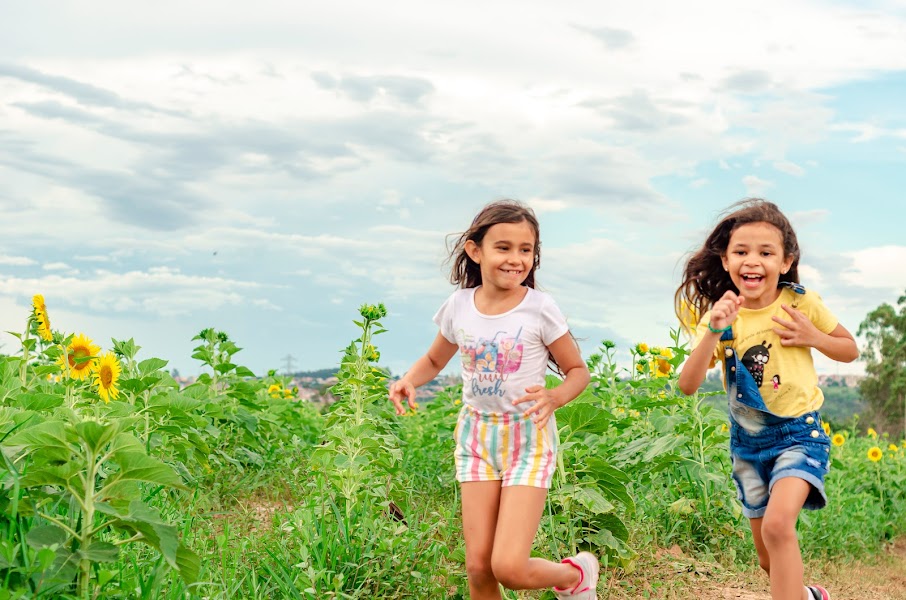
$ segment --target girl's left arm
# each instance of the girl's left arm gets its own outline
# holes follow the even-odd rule
[[[825,333],[819,330],[803,312],[782,304],[783,309],[787,312],[791,320],[785,320],[778,317],[772,317],[775,322],[783,327],[772,329],[780,337],[782,346],[801,346],[812,347],[831,359],[841,362],[852,362],[860,355],[855,341],[851,333],[839,323],[834,330],[829,333]]]
[[[526,388],[526,395],[514,401],[514,405],[524,402],[535,401],[534,405],[527,410],[525,414],[534,414],[533,421],[539,429],[543,428],[555,410],[563,406],[577,397],[587,386],[590,380],[590,374],[573,337],[567,332],[548,346],[550,352],[564,376],[563,382],[555,388],[549,389],[539,385]]]

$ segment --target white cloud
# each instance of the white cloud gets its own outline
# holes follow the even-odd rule
[[[0,280],[0,294],[29,296],[34,293],[43,293],[49,306],[58,303],[89,312],[122,312],[168,316],[211,310],[227,304],[238,304],[245,301],[242,292],[259,288],[259,284],[215,277],[189,276],[171,267],[154,267],[145,271],[131,271],[120,273],[105,271],[96,271],[93,276],[83,276],[79,278],[72,276],[49,275],[38,278],[20,278],[8,277]]]
[[[853,285],[874,288],[881,288],[899,293],[906,289],[906,264],[906,246],[886,245],[887,246],[872,247],[846,254],[852,261],[852,266],[843,271],[842,276],[843,280]]]
[[[773,164],[774,168],[782,172],[796,176],[801,176],[805,174],[804,168],[790,161],[782,160],[784,161],[775,161]]]
[[[61,262],[52,262],[50,263],[46,263],[41,267],[47,271],[60,271],[64,270],[77,273],[79,270],[73,270],[68,264]]]
[[[767,180],[762,179],[754,175],[745,175],[742,180],[746,190],[746,194],[750,196],[763,196],[767,190],[773,187],[773,183]]]
[[[0,265],[21,266],[28,266],[35,265],[37,262],[27,257],[20,256],[0,255]]]

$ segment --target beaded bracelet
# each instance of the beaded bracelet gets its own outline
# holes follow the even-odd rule
[[[731,329],[733,325],[729,325],[724,328],[720,329],[716,329],[712,327],[711,323],[709,321],[708,326],[709,331],[713,332],[714,333],[723,333]]]

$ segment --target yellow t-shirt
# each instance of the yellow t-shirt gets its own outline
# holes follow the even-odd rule
[[[783,327],[772,320],[773,315],[790,322],[791,316],[780,306],[784,304],[800,311],[822,332],[830,333],[837,327],[838,321],[815,292],[798,293],[784,287],[776,300],[769,306],[754,310],[741,308],[733,327],[734,340],[730,342],[717,342],[714,351],[714,359],[725,360],[723,346],[734,347],[740,360],[752,375],[758,385],[764,401],[770,411],[781,416],[795,417],[820,408],[824,399],[822,391],[819,387],[810,348],[805,347],[781,346],[781,339],[772,329]],[[693,348],[699,344],[708,330],[710,311],[705,313],[696,327]]]

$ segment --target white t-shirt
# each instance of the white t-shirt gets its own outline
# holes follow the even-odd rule
[[[544,385],[549,353],[547,346],[568,332],[566,320],[551,296],[529,287],[521,303],[509,311],[498,315],[485,315],[479,312],[474,303],[475,287],[456,291],[445,301],[433,318],[443,337],[458,346],[462,365],[463,403],[483,412],[510,413],[522,413],[533,405],[529,402],[513,406],[512,401],[524,396],[526,388],[535,385]]]

